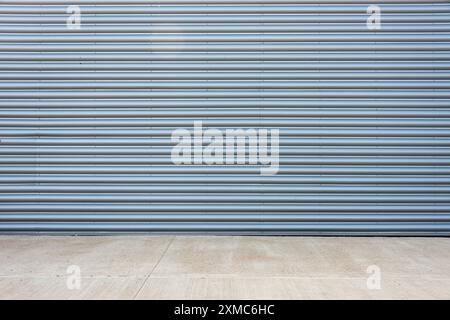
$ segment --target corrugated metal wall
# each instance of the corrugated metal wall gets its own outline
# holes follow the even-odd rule
[[[0,0],[0,232],[64,231],[69,233],[111,231],[276,233],[281,234],[361,234],[450,235],[450,5],[448,1],[272,0],[60,1]],[[261,176],[259,166],[176,166],[171,161],[171,132],[177,128],[191,128],[198,119],[207,127],[228,128],[280,128],[280,169],[277,175]],[[79,4],[81,9],[81,30],[66,29],[67,6]],[[379,4],[382,14],[380,30],[369,30],[366,25],[369,4]]]

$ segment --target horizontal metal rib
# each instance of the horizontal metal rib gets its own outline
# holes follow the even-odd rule
[[[317,138],[304,139],[300,138],[284,138],[280,139],[280,146],[371,146],[383,146],[387,147],[394,146],[429,146],[433,147],[438,146],[450,146],[450,139],[423,139],[373,138],[361,138],[349,139],[341,138],[337,139]],[[63,138],[53,139],[38,138],[34,139],[16,139],[6,138],[2,140],[2,145],[21,146],[51,146],[55,145],[66,146],[116,146],[120,145],[125,146],[162,146],[170,144],[170,139],[145,138],[125,139],[104,139],[100,138],[90,139],[84,139],[80,138],[72,139]]]
[[[35,185],[31,186],[25,185],[0,185],[0,191],[3,193],[19,193],[30,192],[34,193],[38,192],[75,193],[85,192],[90,193],[146,193],[150,192],[155,193],[254,193],[272,193],[276,194],[281,193],[285,194],[306,193],[337,193],[341,194],[354,193],[368,194],[375,193],[388,193],[399,194],[403,193],[412,194],[450,194],[450,187],[444,186],[389,186],[385,185],[377,186],[315,186],[275,185],[270,186],[260,185],[212,185],[201,186],[195,185],[183,185],[179,184],[166,186],[162,185],[133,186],[127,185],[114,186],[106,185],[99,186],[90,184],[85,186],[69,185],[55,185],[51,186],[43,185]]]
[[[31,153],[29,154],[20,154],[20,160],[16,157],[6,157],[3,154],[0,159],[4,159],[1,163],[9,163],[13,158],[14,164],[33,164],[37,166],[32,169],[37,173],[42,172],[54,173],[61,172],[58,168],[51,168],[41,167],[40,165],[50,164],[85,165],[99,164],[116,165],[169,165],[173,167],[173,162],[169,156],[163,157],[154,156],[150,157],[134,157],[130,154],[125,157],[104,157],[100,155],[91,155],[87,157],[85,155],[65,157],[60,154],[55,154],[59,157],[47,157],[44,155],[37,156]],[[450,165],[450,157],[424,156],[413,156],[403,157],[379,155],[376,157],[369,155],[361,156],[357,155],[333,156],[328,155],[310,156],[303,156],[284,156],[280,157],[279,161],[281,165],[369,165],[402,165],[406,166],[415,165],[433,165],[440,166],[445,165]],[[68,173],[79,173],[84,171],[88,172],[113,173],[114,171],[118,173],[136,173],[147,172],[144,168],[139,168],[134,169],[130,168],[112,167],[104,168],[98,167],[90,169],[86,168],[78,168],[71,166],[66,169]],[[0,168],[0,172],[13,173],[25,173],[30,171],[25,168],[17,167],[8,167],[4,168]],[[236,170],[234,166],[229,168],[230,172]],[[34,155],[34,157],[24,157],[28,155]],[[208,171],[207,167],[205,167],[204,171]]]
[[[129,222],[201,222],[205,221],[228,222],[258,222],[262,220],[269,222],[377,222],[381,220],[388,222],[450,222],[450,215],[444,214],[417,214],[411,215],[395,214],[322,214],[319,216],[315,214],[215,214],[211,215],[186,213],[182,214],[124,214],[120,213],[112,214],[93,214],[0,214],[0,222],[16,221],[25,222],[29,221],[40,222],[51,222],[56,219],[67,222],[87,222],[91,221],[102,222],[110,221]]]
[[[438,69],[439,71],[450,70],[450,62],[386,62],[384,63],[369,61],[367,62],[295,62],[244,62],[210,63],[155,63],[151,62],[143,63],[86,63],[82,64],[72,63],[52,63],[48,64],[34,63],[10,63],[0,64],[0,69],[4,70],[19,71],[25,70],[26,71],[57,71],[70,70],[74,72],[89,70],[94,71],[99,70],[104,71],[117,70],[131,71],[129,70],[138,71],[152,70],[183,71],[192,70],[201,71],[218,70],[222,71],[237,70],[250,70],[254,71],[271,70],[282,70],[287,71],[298,70],[297,72],[308,70],[323,70],[327,71],[332,70],[350,71],[357,70],[375,71],[384,70],[400,70],[404,71],[433,70]]]
[[[417,195],[364,195],[304,195],[300,194],[292,195],[272,195],[268,194],[264,195],[253,195],[249,194],[245,195],[234,194],[224,195],[197,195],[193,194],[185,195],[148,194],[142,195],[98,195],[46,194],[26,194],[20,195],[10,194],[0,195],[0,202],[12,202],[31,203],[39,201],[49,203],[59,203],[63,202],[74,203],[80,202],[85,203],[143,203],[180,202],[187,203],[196,202],[200,203],[209,201],[211,203],[215,202],[234,203],[288,203],[377,203],[441,203],[450,204],[449,196],[437,195],[427,195],[423,196]],[[320,219],[321,215],[315,218]]]
[[[41,43],[63,43],[67,42],[76,43],[104,42],[127,43],[153,43],[178,42],[182,43],[199,42],[270,42],[296,42],[300,43],[307,42],[369,42],[373,41],[380,42],[444,42],[449,40],[447,34],[434,33],[425,35],[419,34],[410,35],[408,34],[349,34],[345,35],[337,34],[333,34],[329,35],[321,33],[312,35],[306,34],[278,34],[274,35],[270,34],[244,35],[239,34],[229,35],[221,35],[217,34],[211,35],[186,34],[178,35],[111,35],[52,35],[46,36],[40,35],[30,35],[10,36],[6,33],[0,37],[0,43]]]
[[[315,51],[319,50],[324,52],[333,51],[344,51],[348,52],[361,51],[419,51],[423,52],[428,51],[450,51],[450,44],[443,42],[394,43],[390,42],[386,43],[372,41],[367,43],[334,44],[326,43],[307,44],[303,43],[297,44],[272,43],[228,44],[214,44],[190,43],[189,45],[176,43],[174,44],[155,44],[151,43],[145,44],[59,44],[52,43],[46,44],[4,44],[0,43],[0,52],[15,52],[19,51],[26,52],[109,52],[113,51],[118,52],[160,52],[164,55],[168,52],[174,53],[203,51],[214,52],[226,52],[230,51],[241,52],[272,52],[276,51],[295,52]]]
[[[168,174],[172,175],[185,174],[260,174],[260,166],[243,165],[239,166],[212,165],[207,167],[191,165],[173,167],[169,162],[166,166],[156,164],[143,158],[106,158],[97,156],[93,158],[41,157],[37,159],[33,157],[2,157],[0,163],[10,165],[0,168],[0,173],[7,174],[1,180],[13,182],[18,177],[10,175],[16,174],[33,176],[22,176],[18,179],[31,179],[35,182],[42,181],[49,178],[59,178],[75,173],[79,178],[90,177],[95,173],[100,178],[106,174],[114,174],[118,177],[131,174],[147,175],[154,174]],[[324,168],[320,165],[327,162],[315,163],[315,166],[301,161],[285,165],[279,170],[280,175],[290,174],[309,175],[313,174],[326,175],[393,175],[397,176],[408,175],[418,176],[423,175],[433,175],[437,177],[444,175],[450,175],[450,159],[429,163],[428,168],[426,163],[416,163],[408,162],[406,167],[401,163],[397,162],[389,163],[389,158],[384,158],[376,162],[363,163],[363,159],[352,160],[341,159],[340,163],[333,165],[333,158],[327,158],[328,165]],[[58,166],[45,166],[49,164],[74,164],[69,168]],[[315,158],[311,158],[308,162],[314,162]],[[107,164],[107,166],[99,166],[98,164]],[[292,164],[301,164],[304,166],[296,166]],[[31,166],[23,166],[23,164],[31,164]],[[377,164],[377,166],[367,166],[371,164]],[[94,168],[92,164],[97,164]],[[39,177],[34,176],[39,173]],[[426,159],[417,159],[423,161]]]
[[[443,99],[450,99],[450,90],[437,91],[415,90],[387,90],[379,91],[375,90],[371,91],[363,90],[324,90],[301,90],[288,91],[284,90],[272,91],[267,90],[261,91],[224,91],[161,91],[139,91],[135,90],[125,91],[63,91],[46,91],[42,90],[34,91],[0,91],[0,99],[81,99],[160,99],[175,98],[180,99],[203,98],[229,98],[233,99],[242,98],[340,98],[371,98],[404,99],[414,98],[419,99],[430,99],[434,98]]]
[[[10,54],[0,53],[0,61],[10,61],[14,62],[21,61],[47,61],[52,62],[69,61],[113,61],[117,62],[130,61],[203,61],[248,61],[252,62],[260,60],[275,61],[307,61],[313,64],[318,61],[378,61],[378,65],[382,61],[392,60],[400,62],[409,61],[442,61],[450,61],[450,54],[445,52],[419,52],[415,53],[409,52],[362,52],[330,53],[323,52],[313,53],[293,53],[289,52],[271,53],[262,53],[258,52],[248,53],[193,53],[185,52],[181,55],[177,54],[164,54],[151,52],[145,53],[83,53],[75,54],[62,52],[58,53],[43,52],[29,53],[18,53]],[[7,65],[2,64],[2,67]]]
[[[259,117],[274,117],[278,118],[303,117],[309,118],[312,117],[342,118],[350,117],[363,118],[379,117],[386,118],[437,118],[436,110],[424,109],[417,109],[409,108],[407,113],[400,109],[375,108],[371,109],[347,109],[341,108],[337,110],[333,108],[329,108],[325,110],[308,108],[293,108],[285,109],[281,108],[265,109],[256,108],[246,109],[242,107],[237,110],[233,108],[222,109],[220,108],[201,110],[197,108],[186,108],[178,109],[174,108],[170,109],[119,109],[109,108],[105,110],[82,110],[66,108],[63,110],[44,110],[37,108],[22,110],[18,107],[13,110],[4,110],[0,109],[0,117],[4,119],[11,118],[87,118],[95,117],[98,118],[137,118],[141,117],[150,118],[156,118],[179,117],[196,119],[209,117],[224,118]],[[449,107],[444,109],[439,110],[439,118],[450,118],[450,102]]]
[[[172,23],[182,24],[187,23],[206,23],[210,24],[229,23],[235,24],[258,23],[357,23],[366,23],[368,15],[364,9],[357,13],[345,13],[335,14],[323,13],[319,15],[312,13],[299,13],[277,14],[265,13],[264,15],[246,14],[232,14],[216,13],[213,15],[191,14],[187,15],[179,14],[149,15],[123,14],[112,14],[106,13],[95,15],[83,14],[83,24],[140,24],[159,23],[163,24]],[[407,24],[450,23],[450,17],[445,13],[395,13],[383,12],[383,23]],[[0,24],[22,24],[26,25],[35,24],[66,24],[67,16],[66,11],[61,11],[60,15],[52,14],[47,15],[19,13],[15,14],[11,13],[4,14],[0,13]]]
[[[92,81],[55,83],[16,82],[0,83],[0,89],[13,89],[48,88],[57,89],[69,86],[78,87],[89,86],[85,88],[120,86],[138,89],[146,85],[158,87],[158,83],[140,82],[131,82],[127,80],[190,80],[189,83],[194,83],[198,86],[203,85],[203,89],[207,87],[207,83],[192,81],[205,80],[260,80],[264,77],[265,83],[257,82],[261,88],[269,81],[267,87],[271,84],[270,80],[295,80],[302,84],[309,83],[318,87],[316,80],[320,80],[323,87],[332,82],[327,80],[386,80],[379,84],[393,89],[396,83],[390,80],[450,80],[450,71],[396,71],[378,72],[374,74],[363,71],[337,72],[303,72],[299,73],[291,72],[280,72],[272,71],[268,72],[246,71],[218,71],[213,73],[207,72],[125,72],[100,72],[94,71],[63,73],[59,72],[40,72],[7,72],[0,74],[0,80],[71,80],[90,80]],[[182,88],[188,85],[178,81],[172,85]],[[244,82],[243,86],[257,86],[252,82]],[[121,83],[111,82],[98,82],[98,80],[121,81]],[[436,89],[447,83],[435,83]],[[291,86],[297,84],[294,82],[288,82]],[[415,82],[402,82],[406,85]],[[286,85],[286,81],[279,83]],[[339,83],[348,83],[340,81]]]
[[[180,175],[176,176],[168,176],[130,177],[123,176],[112,177],[108,176],[96,177],[78,177],[74,176],[60,177],[19,177],[15,176],[7,177],[0,177],[0,183],[66,183],[70,184],[91,183],[141,184],[156,184],[186,183],[199,184],[207,183],[240,184],[298,184],[346,184],[350,185],[357,184],[416,184],[427,185],[431,184],[438,185],[450,185],[450,178],[441,176],[437,177],[376,177],[368,176],[360,177],[356,176],[346,177],[307,177],[287,176],[287,175],[272,177],[241,175],[237,177],[222,176],[218,175],[213,176],[195,175]]]
[[[63,83],[57,82],[40,83],[11,81],[5,82],[0,82],[0,88],[3,90],[34,90],[38,89],[47,90],[70,90],[85,89],[89,90],[96,89],[129,89],[134,90],[157,89],[178,89],[176,90],[191,89],[203,90],[210,89],[238,89],[242,90],[255,89],[280,89],[284,90],[295,89],[352,89],[352,90],[365,89],[450,89],[450,81],[445,81],[435,82],[434,80],[428,81],[385,81],[377,82],[368,80],[352,81],[327,81],[323,80],[295,81],[272,81],[268,80],[263,82],[259,81],[213,81],[209,80],[203,81],[194,80],[181,82],[173,81],[142,81],[138,82],[128,81],[124,81],[120,83],[104,81],[95,81],[73,82],[67,81]]]
[[[366,205],[354,204],[346,205],[340,204],[320,205],[274,204],[264,203],[264,205],[258,204],[235,204],[231,205],[222,203],[218,204],[200,204],[182,203],[174,205],[172,204],[70,204],[41,204],[9,205],[3,203],[0,207],[0,212],[81,212],[122,212],[126,211],[131,212],[221,212],[289,212],[307,213],[314,212],[320,213],[327,212],[417,212],[450,213],[450,206],[446,205],[384,205],[372,204]]]
[[[33,137],[37,136],[44,137],[84,137],[94,135],[100,137],[170,137],[172,132],[170,129],[143,129],[123,128],[119,131],[109,128],[104,128],[100,127],[97,129],[90,129],[82,128],[68,129],[56,128],[48,129],[44,128],[6,129],[0,130],[3,137]],[[311,129],[291,128],[287,128],[283,129],[283,136],[288,137],[294,136],[315,137],[351,137],[355,136],[362,137],[375,137],[379,135],[379,129],[358,127],[360,128],[337,127],[333,128],[323,130],[316,128]],[[448,129],[442,128],[412,128],[383,128],[384,137],[450,137],[450,133]]]
[[[313,126],[346,127],[418,127],[450,127],[450,119],[431,119],[429,118],[421,120],[415,119],[391,119],[387,118],[369,119],[347,119],[295,118],[286,119],[280,118],[265,119],[261,120],[255,119],[246,119],[243,117],[238,119],[206,119],[202,122],[204,127],[222,127],[226,128],[245,127],[260,127],[264,128],[273,127],[282,128],[286,127]],[[0,127],[32,127],[34,126],[47,127],[69,126],[74,127],[94,126],[107,127],[161,127],[192,128],[194,124],[192,119],[184,119],[176,118],[168,119],[161,118],[157,119],[72,119],[29,120],[21,119],[0,119]]]
[[[237,14],[262,14],[266,13],[273,14],[312,13],[316,14],[327,13],[341,14],[350,13],[359,13],[367,11],[367,6],[361,5],[335,5],[331,4],[326,6],[305,4],[300,6],[284,5],[251,5],[229,6],[212,5],[200,6],[179,6],[175,5],[165,6],[139,6],[135,5],[117,6],[99,6],[87,4],[83,6],[83,14],[217,14],[222,14],[226,13]],[[450,5],[443,3],[430,5],[414,4],[405,6],[401,5],[384,3],[383,7],[383,11],[387,13],[450,13]],[[66,11],[66,6],[48,6],[30,5],[24,6],[0,5],[0,14],[64,14]]]
[[[172,25],[155,26],[141,26],[127,25],[118,27],[116,26],[99,26],[96,24],[91,24],[83,23],[83,29],[74,29],[70,31],[71,35],[97,33],[103,34],[108,33],[109,35],[104,37],[117,37],[121,34],[127,33],[133,34],[129,41],[134,41],[135,34],[145,33],[158,34],[183,34],[183,40],[186,41],[190,38],[185,38],[184,36],[191,33],[233,33],[237,34],[244,33],[253,33],[257,34],[264,33],[294,33],[299,34],[315,32],[338,33],[362,33],[367,34],[367,29],[361,27],[361,23],[345,24],[305,24],[255,25],[244,24],[226,25],[193,24],[170,26]],[[422,33],[442,33],[450,31],[450,25],[446,24],[434,25],[408,24],[384,23],[382,29],[378,30],[379,33],[411,33],[415,34],[418,33],[423,36]],[[25,36],[35,41],[40,37],[32,37],[33,33],[41,36],[45,34],[51,34],[68,33],[67,26],[54,26],[56,25],[43,26],[38,29],[33,26],[14,26],[2,25],[3,19],[0,22],[0,33],[17,33],[21,39],[25,33],[30,34]],[[52,35],[44,38],[54,41],[62,38]],[[282,35],[277,41],[281,41],[285,35]],[[5,37],[6,40],[12,37]]]
[[[409,111],[404,113],[406,118],[409,113],[410,109],[421,107],[424,108],[450,108],[450,99],[414,99],[408,98],[400,100],[394,99],[386,99],[376,100],[365,98],[361,98],[349,100],[344,98],[338,99],[330,99],[324,100],[319,98],[309,99],[291,99],[287,100],[279,99],[265,99],[257,97],[250,99],[208,99],[208,100],[196,98],[177,100],[170,98],[162,100],[121,100],[117,99],[111,100],[98,100],[86,102],[83,98],[78,99],[44,100],[26,100],[18,98],[16,99],[0,100],[0,108],[58,108],[64,110],[71,108],[78,108],[82,109],[91,108],[118,108],[125,110],[132,108],[166,108],[170,112],[170,108],[198,108],[203,111],[208,109],[213,110],[221,108],[233,108],[240,109],[245,107],[258,108],[262,111],[266,108],[290,108],[294,109],[315,108],[337,108],[341,109],[354,108],[404,108]],[[231,113],[229,117],[234,117]],[[152,133],[151,129],[147,132]]]

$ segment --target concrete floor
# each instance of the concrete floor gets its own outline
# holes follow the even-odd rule
[[[1,236],[0,241],[0,299],[450,299],[450,238],[371,238],[270,237],[158,236],[51,237],[37,236]],[[74,274],[67,274],[67,268],[72,265],[79,266],[81,272],[80,289],[68,289],[67,282]],[[380,289],[368,288],[367,278],[374,276],[366,271],[371,264],[380,270]]]

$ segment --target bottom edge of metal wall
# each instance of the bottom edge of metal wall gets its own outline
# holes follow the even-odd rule
[[[450,223],[391,223],[379,222],[373,223],[269,223],[265,222],[255,223],[152,223],[93,222],[8,222],[0,223],[0,234],[13,234],[17,233],[28,234],[38,234],[42,233],[55,234],[68,234],[73,235],[80,234],[118,234],[122,233],[135,234],[228,234],[246,235],[261,234],[284,235],[368,235],[431,236],[450,236]]]
[[[296,237],[294,236],[303,237],[450,237],[450,231],[442,232],[388,232],[384,231],[370,232],[327,232],[315,231],[311,232],[299,231],[282,232],[278,231],[248,231],[244,232],[226,231],[221,232],[213,231],[204,232],[192,231],[189,232],[183,231],[0,231],[0,236],[48,236],[52,237],[63,236],[123,236],[193,236],[253,236],[261,236]]]

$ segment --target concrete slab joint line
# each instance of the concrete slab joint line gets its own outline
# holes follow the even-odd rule
[[[161,261],[162,260],[169,249],[175,238],[176,237],[172,237],[170,241],[167,245],[164,251],[161,255],[159,259],[152,269],[148,274],[136,293],[133,298],[134,300],[138,296],[142,289],[145,285]]]

